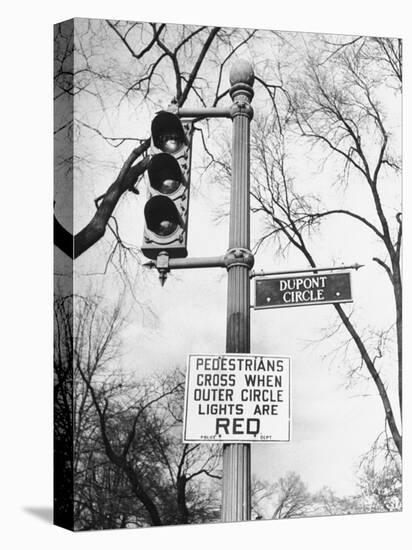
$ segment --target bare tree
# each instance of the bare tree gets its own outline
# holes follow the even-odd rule
[[[401,511],[402,507],[402,467],[399,455],[396,448],[394,447],[392,439],[384,431],[375,441],[371,448],[362,458],[360,465],[359,486],[359,490],[362,500],[365,504],[366,511],[378,512]]]
[[[251,489],[251,509],[253,514],[254,512],[256,520],[264,519],[266,514],[266,508],[273,497],[276,487],[275,483],[270,483],[263,480],[253,475]]]
[[[313,502],[314,502],[313,511],[311,515],[315,516],[336,515],[346,515],[364,513],[371,510],[367,510],[364,500],[361,494],[357,494],[348,496],[340,497],[329,487],[324,487],[314,495]]]
[[[215,481],[221,478],[217,472],[220,462],[220,450],[214,446],[189,445],[181,443],[183,390],[183,374],[178,370],[162,375],[139,379],[124,373],[119,367],[120,337],[125,321],[121,314],[121,306],[105,309],[99,300],[77,296],[73,311],[63,307],[65,300],[59,300],[56,304],[57,325],[60,331],[67,325],[73,329],[62,333],[57,341],[55,370],[57,379],[61,380],[66,367],[71,364],[74,383],[73,391],[61,395],[63,399],[72,396],[73,402],[66,405],[59,399],[57,409],[59,421],[56,425],[63,438],[70,442],[68,457],[74,452],[73,472],[75,485],[74,496],[74,524],[77,529],[105,528],[197,522],[215,519],[218,506],[219,490]]]
[[[300,476],[292,472],[279,480],[276,487],[278,494],[276,506],[272,516],[273,519],[284,519],[294,517],[301,517],[307,515],[312,502],[312,498]]]
[[[363,456],[359,467],[358,490],[352,494],[344,496],[338,496],[331,488],[326,486],[316,492],[311,493],[299,475],[295,472],[290,472],[275,482],[269,482],[254,477],[252,485],[252,505],[257,519],[284,519],[296,517],[324,516],[329,515],[343,515],[401,510],[401,473],[399,453],[393,448],[393,444],[382,434],[375,442],[371,449]]]
[[[296,472],[289,472],[274,483],[269,483],[255,477],[252,484],[252,507],[257,516],[256,519],[286,519],[296,517],[301,517],[310,515],[313,507],[314,499],[313,495],[309,492],[305,484]]]
[[[333,57],[333,66],[326,66],[312,56],[307,61],[305,78],[293,99],[293,108],[296,122],[302,136],[313,142],[324,146],[343,162],[343,173],[346,179],[357,176],[369,190],[371,202],[374,206],[376,220],[367,219],[357,212],[339,209],[308,213],[308,217],[315,219],[336,214],[349,216],[365,226],[378,238],[388,259],[377,257],[373,258],[385,271],[392,286],[395,304],[398,354],[398,386],[399,406],[402,411],[402,308],[401,257],[402,222],[400,210],[393,215],[391,210],[385,209],[385,190],[381,181],[381,175],[384,169],[394,172],[393,180],[400,169],[400,160],[391,142],[392,132],[387,123],[387,111],[383,102],[382,78],[385,85],[398,84],[402,73],[396,67],[401,67],[401,57],[397,58],[399,63],[395,66],[389,52],[395,52],[397,40],[377,40],[378,47],[385,52],[385,45],[392,44],[385,57],[378,57],[374,40],[363,39],[360,45],[347,46]],[[381,67],[382,63],[394,68],[392,73],[385,78]],[[395,426],[388,420],[395,434]]]
[[[392,133],[386,126],[385,93],[396,94],[399,86],[399,72],[387,73],[394,62],[377,54],[377,47],[381,53],[382,43],[373,39],[362,38],[348,43],[334,44],[330,52],[330,43],[314,45],[301,61],[307,67],[302,77],[294,76],[289,85],[293,93],[288,94],[283,118],[273,117],[260,122],[253,139],[256,168],[253,175],[254,183],[252,194],[255,200],[254,212],[259,214],[266,223],[265,232],[256,245],[256,249],[269,240],[275,244],[277,252],[286,253],[291,246],[297,249],[312,267],[316,267],[316,258],[310,248],[310,238],[315,230],[319,230],[321,221],[330,216],[339,216],[363,225],[382,244],[382,256],[372,258],[386,273],[394,295],[398,364],[397,380],[399,409],[402,410],[402,304],[401,261],[402,222],[401,213],[385,206],[387,194],[382,175],[383,171],[394,182],[390,188],[392,195],[400,166],[396,144],[391,143]],[[349,210],[337,204],[331,208],[323,208],[321,198],[308,193],[302,194],[295,191],[290,161],[287,154],[291,136],[295,131],[323,152],[325,160],[342,161],[342,181],[344,185],[364,184],[370,193],[370,204],[374,210],[374,215],[368,217],[354,208]],[[357,350],[361,361],[360,366],[365,367],[379,394],[384,410],[385,418],[397,449],[401,453],[401,431],[396,420],[394,406],[390,399],[382,372],[376,365],[383,356],[383,332],[376,335],[374,346],[370,344],[341,305],[335,304],[334,308]],[[398,52],[394,40],[390,51]],[[278,129],[273,135],[269,131],[274,125]]]
[[[68,299],[56,299],[54,305],[54,441],[54,518],[58,524],[71,528],[73,524],[72,511],[73,507],[72,490],[72,483],[74,467],[73,462],[73,359],[74,355],[73,344],[73,317],[72,300],[70,296]]]

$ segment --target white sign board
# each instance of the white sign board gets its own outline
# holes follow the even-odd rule
[[[187,363],[183,439],[185,443],[196,442],[222,443],[233,442],[290,441],[290,357],[284,356],[241,354],[223,354],[221,355],[189,355]]]

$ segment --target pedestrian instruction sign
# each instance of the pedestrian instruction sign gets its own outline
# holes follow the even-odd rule
[[[239,354],[223,354],[221,355],[189,355],[187,363],[183,439],[185,443],[197,442],[216,443],[241,442],[290,441],[290,356]]]

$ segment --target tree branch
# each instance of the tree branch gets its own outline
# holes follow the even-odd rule
[[[59,222],[55,219],[55,245],[68,255],[74,259],[82,254],[103,237],[109,220],[112,215],[113,211],[122,195],[128,190],[132,190],[135,183],[139,176],[143,174],[147,167],[150,160],[148,156],[134,166],[131,166],[139,156],[146,152],[150,145],[150,139],[147,139],[138,147],[133,150],[124,164],[117,178],[104,194],[95,214],[89,223],[73,237],[68,231],[63,228]]]
[[[308,213],[304,215],[301,219],[305,217],[312,219],[316,219],[327,216],[333,214],[343,214],[351,217],[358,220],[365,225],[375,233],[380,239],[384,240],[384,235],[377,229],[375,225],[370,222],[365,218],[353,212],[343,209],[336,209],[327,211],[313,214]]]
[[[184,104],[191,89],[194,81],[196,78],[200,69],[202,63],[210,46],[221,27],[212,28],[208,37],[203,46],[201,51],[191,72],[188,79],[184,89],[180,96],[177,97],[178,105],[180,107]]]
[[[389,266],[382,260],[376,257],[373,257],[373,261],[374,261],[384,268],[392,284],[394,284],[394,281],[393,274]]]

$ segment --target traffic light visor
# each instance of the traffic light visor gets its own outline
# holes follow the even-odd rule
[[[161,193],[168,195],[176,192],[183,183],[183,178],[179,164],[174,157],[166,153],[162,153],[155,155],[151,160],[148,169],[148,174],[151,187]]]
[[[168,197],[160,195],[156,195],[149,200],[145,206],[144,213],[147,228],[158,236],[166,237],[175,232],[178,227],[183,225],[181,217],[173,201]]]
[[[174,114],[164,111],[162,111],[156,115],[152,122],[151,130],[153,142],[156,147],[166,153],[174,154],[179,151],[186,142],[186,136],[179,118]]]

